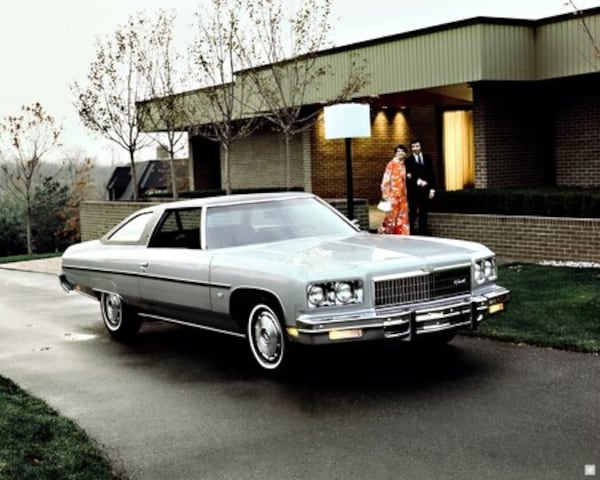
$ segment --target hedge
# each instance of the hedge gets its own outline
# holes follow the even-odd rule
[[[600,188],[585,189],[567,188],[552,188],[472,189],[453,191],[438,191],[431,206],[431,211],[447,213],[518,215],[585,218],[600,218]]]

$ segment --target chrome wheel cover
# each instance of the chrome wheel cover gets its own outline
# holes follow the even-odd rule
[[[122,302],[119,295],[111,293],[102,293],[102,312],[104,321],[108,329],[112,331],[116,331],[121,327],[122,321]]]
[[[278,318],[272,309],[263,304],[255,306],[249,315],[248,330],[248,337],[253,356],[262,368],[272,370],[278,367],[282,362],[284,350],[284,339],[282,329]]]

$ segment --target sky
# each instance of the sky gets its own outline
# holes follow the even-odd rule
[[[151,13],[160,9],[173,9],[177,14],[181,32],[192,22],[194,14],[206,0],[17,0],[0,0],[0,121],[9,115],[18,114],[21,106],[39,102],[63,126],[62,147],[66,152],[81,150],[103,164],[124,164],[128,156],[123,150],[88,130],[82,125],[72,104],[71,83],[76,80],[84,81],[90,63],[94,58],[95,42],[108,36],[132,14],[142,10]],[[333,41],[337,46],[478,16],[533,19],[573,12],[566,0],[333,0],[332,24],[334,28]],[[600,0],[577,0],[576,5],[581,9],[600,6]],[[141,152],[141,159],[156,158],[152,148]]]

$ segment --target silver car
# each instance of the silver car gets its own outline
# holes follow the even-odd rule
[[[70,246],[63,255],[60,280],[64,290],[87,294],[98,300],[104,324],[114,338],[125,341],[137,333],[143,320],[158,320],[246,338],[253,359],[263,370],[281,370],[288,361],[291,342],[309,345],[381,340],[444,342],[450,340],[460,328],[474,329],[487,316],[503,310],[511,292],[496,284],[497,268],[494,253],[479,243],[439,238],[372,234],[361,230],[325,201],[307,192],[234,195],[167,203],[145,208],[128,217],[102,238]]]

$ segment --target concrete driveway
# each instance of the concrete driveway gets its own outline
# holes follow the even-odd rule
[[[286,380],[267,380],[252,367],[241,340],[157,324],[143,326],[137,343],[127,346],[110,341],[104,331],[96,302],[61,290],[54,275],[0,269],[0,372],[81,425],[131,479],[480,479],[591,479],[591,465],[600,465],[600,358],[596,356],[512,345],[459,337],[436,355],[391,345],[304,350],[303,360]]]

